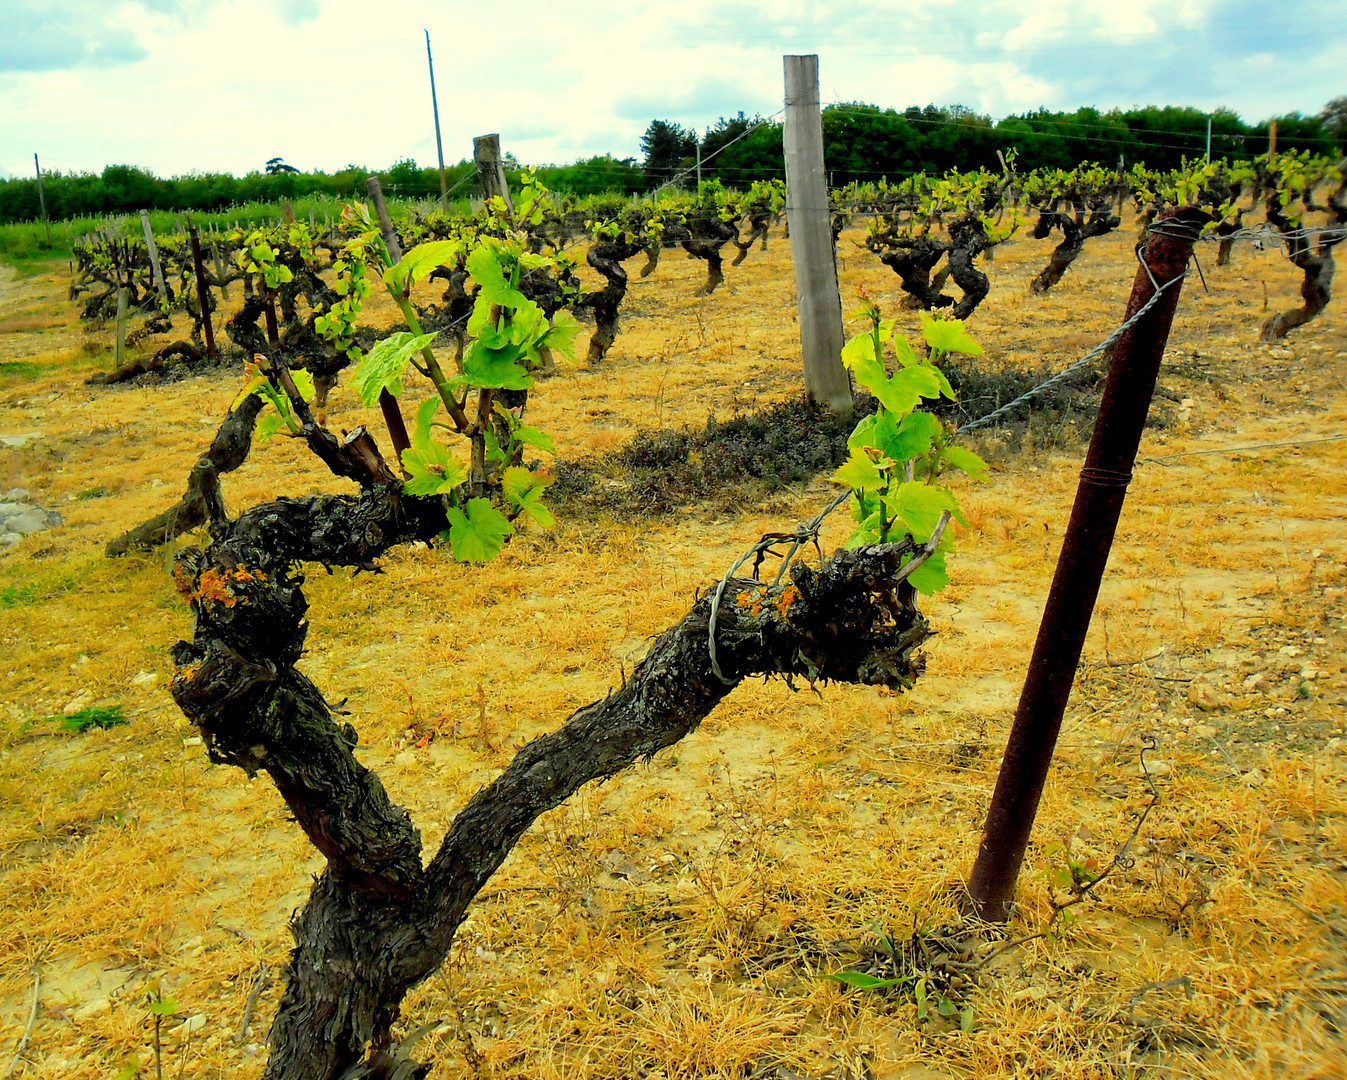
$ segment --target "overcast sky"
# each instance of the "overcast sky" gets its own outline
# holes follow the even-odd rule
[[[110,163],[138,164],[164,176],[197,171],[249,172],[277,155],[301,169],[338,169],[352,162],[381,169],[406,156],[431,166],[436,158],[423,29],[432,35],[446,162],[470,156],[473,135],[499,131],[503,147],[525,163],[563,163],[600,153],[639,157],[639,137],[655,117],[701,129],[740,110],[769,116],[781,109],[783,53],[818,53],[823,102],[860,100],[888,107],[960,103],[996,117],[1030,109],[1176,104],[1233,109],[1249,122],[1292,111],[1316,113],[1329,99],[1347,94],[1347,2],[1306,0],[1291,7],[1247,0],[1042,0],[1030,7],[1006,0],[780,0],[572,1],[354,0],[0,0],[0,172],[30,176],[35,151],[46,169],[97,172]]]

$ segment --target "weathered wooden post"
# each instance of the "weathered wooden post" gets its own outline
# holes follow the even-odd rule
[[[44,226],[45,240],[47,248],[51,248],[50,223],[45,201],[41,169],[38,154],[34,152],[34,158],[38,193],[41,214]]]
[[[125,363],[125,359],[128,313],[127,307],[128,299],[127,293],[130,282],[130,265],[129,252],[121,245],[121,258],[117,257],[119,246],[115,242],[108,245],[112,255],[115,277],[117,284],[117,301],[115,339],[115,365],[120,369]]]
[[[853,401],[848,374],[840,359],[843,342],[842,315],[823,158],[817,55],[784,56],[786,112],[784,134],[787,216],[797,287],[799,319],[806,390],[809,399],[845,416],[852,411]]]
[[[204,263],[197,228],[193,226],[188,229],[196,282],[196,288],[202,319],[203,331],[207,354],[213,359],[217,357],[209,306],[209,285],[206,281]]]
[[[162,273],[156,245],[147,209],[141,209],[140,217],[147,248],[154,284],[164,304],[169,304],[165,282]]]
[[[489,134],[474,138],[474,158],[480,182],[487,199],[498,195],[502,197],[511,215],[513,215],[513,207],[508,188],[500,147],[499,134]]]

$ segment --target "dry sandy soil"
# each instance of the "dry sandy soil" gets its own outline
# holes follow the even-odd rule
[[[685,743],[544,818],[519,846],[461,931],[449,964],[411,998],[404,1023],[436,1078],[772,1078],[1133,1077],[1312,1078],[1347,1076],[1347,794],[1343,600],[1347,576],[1347,342],[1342,299],[1279,349],[1256,344],[1263,310],[1294,306],[1297,274],[1277,252],[1238,247],[1228,268],[1203,247],[1206,284],[1187,281],[1148,431],[1024,875],[1014,939],[959,997],[972,1025],[920,1013],[912,995],[852,991],[823,978],[885,935],[900,939],[947,925],[968,870],[1084,451],[1077,429],[994,434],[973,443],[994,462],[993,480],[961,489],[973,528],[961,532],[951,588],[926,604],[937,627],[926,678],[906,697],[847,687],[744,685]],[[169,646],[191,628],[170,578],[172,551],[108,561],[104,542],[173,502],[240,383],[232,372],[142,386],[86,387],[86,377],[109,366],[107,331],[84,331],[56,273],[19,279],[0,279],[0,436],[40,433],[0,452],[0,492],[19,487],[65,522],[0,555],[0,1070],[0,1076],[109,1078],[135,1057],[152,1076],[154,1029],[145,999],[155,988],[177,1004],[159,1039],[165,1076],[258,1077],[288,944],[287,922],[320,866],[269,784],[212,765],[166,693]],[[812,516],[833,490],[822,480],[631,521],[560,504],[556,529],[519,537],[493,565],[467,569],[427,549],[394,552],[381,575],[312,574],[309,676],[353,712],[364,756],[434,846],[463,801],[525,741],[616,684],[657,634],[761,535]],[[653,279],[633,283],[622,335],[601,368],[570,364],[538,391],[532,415],[569,460],[618,448],[639,428],[700,424],[801,394],[787,244],[773,237],[707,299],[692,295],[702,266],[669,256]],[[1050,243],[1018,238],[996,252],[991,296],[971,322],[990,367],[1069,363],[1116,326],[1134,275],[1130,233],[1095,241],[1056,291],[1036,297],[1026,287]],[[292,442],[265,443],[225,485],[233,512],[275,495],[341,488]],[[1145,739],[1158,799],[1120,867],[1045,935],[1068,838],[1073,856],[1107,866],[1152,798],[1140,757]],[[843,292],[862,284],[896,310],[897,279],[844,235]],[[129,724],[80,734],[60,730],[59,719],[90,706],[121,706]],[[343,389],[331,415],[335,427],[371,420]],[[825,529],[825,549],[846,535],[840,519]]]

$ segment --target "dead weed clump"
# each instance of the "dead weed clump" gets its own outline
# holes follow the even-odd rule
[[[732,511],[762,501],[786,488],[802,486],[839,465],[847,456],[847,439],[859,417],[875,410],[873,400],[865,396],[853,416],[844,418],[798,397],[720,422],[713,415],[701,430],[641,430],[623,446],[606,454],[558,464],[554,492],[579,510],[601,511],[617,516],[662,515],[684,510],[695,503],[717,512]]]

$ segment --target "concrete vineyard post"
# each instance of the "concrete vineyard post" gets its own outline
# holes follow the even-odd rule
[[[798,307],[806,390],[809,399],[845,416],[854,407],[849,378],[840,358],[843,342],[842,316],[823,160],[823,148],[817,55],[791,56],[784,56],[785,92],[785,115],[784,138],[788,229],[797,287]]]
[[[1177,279],[1186,269],[1207,214],[1187,207],[1160,217],[1145,243],[1127,310],[1128,319],[1154,297],[1156,286],[1172,282],[1152,308],[1118,339],[1050,591],[986,820],[981,846],[968,889],[975,913],[984,920],[1000,922],[1009,919],[1015,888],[1117,527],[1181,289]]]

